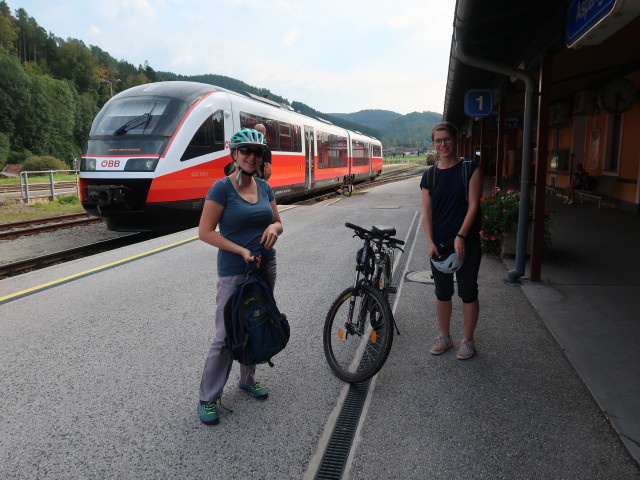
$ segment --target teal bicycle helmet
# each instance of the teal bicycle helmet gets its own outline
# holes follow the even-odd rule
[[[245,128],[233,134],[230,141],[230,149],[237,149],[246,146],[260,147],[263,151],[266,146],[266,140],[261,132],[253,129]],[[238,171],[236,178],[239,187],[242,185],[242,175],[249,177],[253,176],[255,173],[250,173],[243,170],[238,163],[234,161],[234,165]]]
[[[266,140],[263,135],[263,134],[253,129],[245,128],[238,131],[231,136],[230,147],[231,149],[239,148],[243,146],[259,146],[264,149],[266,144]]]

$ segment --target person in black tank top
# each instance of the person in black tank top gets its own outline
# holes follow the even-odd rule
[[[453,346],[450,331],[454,288],[453,275],[455,271],[459,295],[463,303],[463,337],[456,357],[461,360],[471,358],[475,353],[474,335],[479,315],[478,285],[477,280],[481,257],[481,246],[479,233],[480,207],[480,197],[482,190],[481,170],[476,162],[470,162],[459,157],[457,153],[457,128],[449,122],[440,122],[433,127],[431,136],[440,160],[424,174],[420,185],[422,194],[422,222],[427,241],[427,255],[431,262],[435,286],[436,306],[440,334],[429,352],[438,356]]]

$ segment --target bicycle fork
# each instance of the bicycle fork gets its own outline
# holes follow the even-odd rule
[[[356,324],[353,323],[353,318],[357,296],[353,295],[350,300],[347,318],[345,325],[346,335],[362,334],[364,330],[364,319],[360,318]],[[363,245],[361,258],[359,260],[358,266],[354,280],[353,289],[357,292],[358,287],[362,280],[360,278],[360,274],[365,271],[369,260],[370,248],[369,243],[365,240]],[[362,316],[362,311],[366,310],[366,305],[363,298],[363,303],[361,306],[360,316]]]

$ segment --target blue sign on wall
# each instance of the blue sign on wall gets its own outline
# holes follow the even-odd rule
[[[572,0],[569,5],[567,13],[566,26],[566,43],[570,46],[582,36],[587,31],[608,13],[613,7],[616,0]]]
[[[493,108],[492,91],[487,89],[474,89],[466,92],[464,102],[464,110],[466,115],[470,117],[484,117],[490,115]]]
[[[502,117],[502,125],[501,125],[503,129],[522,129],[524,125],[524,119],[523,115],[519,114],[503,114]],[[498,116],[493,114],[490,118],[489,127],[493,129],[498,129]]]

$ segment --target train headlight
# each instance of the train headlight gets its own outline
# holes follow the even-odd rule
[[[131,171],[150,172],[155,171],[159,158],[132,158],[127,160],[124,171]]]
[[[80,171],[95,171],[96,169],[96,159],[94,158],[82,158],[81,160],[80,167]]]

